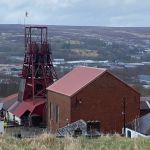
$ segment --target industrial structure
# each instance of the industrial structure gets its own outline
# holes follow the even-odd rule
[[[106,69],[102,68],[82,67],[78,67],[73,70],[54,83],[57,78],[57,75],[52,63],[51,54],[51,47],[48,42],[48,34],[47,27],[43,26],[29,26],[25,28],[25,54],[22,71],[20,75],[21,80],[18,93],[7,97],[0,100],[1,112],[5,111],[8,117],[7,118],[17,122],[19,124],[33,126],[47,125],[48,129],[51,133],[57,133],[57,135],[62,136],[69,133],[73,135],[75,130],[79,133],[78,127],[82,128],[82,131],[89,135],[91,129],[97,133],[117,133],[115,132],[122,133],[123,128],[125,133],[126,125],[130,124],[141,115],[142,116],[150,112],[150,101],[143,99],[140,104],[140,93],[123,81],[121,80]]]
[[[10,112],[14,115],[20,118],[21,118],[23,124],[35,125],[46,124],[46,114],[47,109],[46,92],[46,87],[47,87],[52,84],[57,77],[55,70],[52,63],[51,54],[51,50],[50,46],[48,42],[48,34],[47,27],[35,26],[28,26],[30,27],[25,27],[25,54],[22,72],[20,75],[21,79],[18,95],[18,100],[7,110]]]
[[[111,73],[106,69],[99,68],[83,67],[78,67],[73,70],[47,88],[48,92],[48,128],[51,133],[57,133],[58,129],[81,119],[85,121],[98,121],[100,124],[100,132],[107,133],[116,133],[114,132],[122,133],[122,129],[125,128],[126,124],[130,122],[139,117],[140,113],[140,94],[134,89]]]

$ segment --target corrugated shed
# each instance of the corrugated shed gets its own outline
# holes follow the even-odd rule
[[[54,91],[54,92],[63,94],[68,96],[72,96],[74,94],[79,91],[90,83],[105,72],[107,70],[103,68],[81,67],[78,67],[76,68],[67,74],[63,77],[47,88],[47,90]]]
[[[32,114],[32,112],[35,108],[36,107],[39,105],[46,103],[45,102],[45,100],[35,100],[33,101],[29,100],[25,100],[27,101],[23,101],[15,104],[8,110],[15,115],[15,116],[20,117],[27,111],[30,111]]]
[[[148,114],[147,114],[137,119],[131,123],[126,126],[136,131],[137,132],[147,135],[150,135],[150,113]]]

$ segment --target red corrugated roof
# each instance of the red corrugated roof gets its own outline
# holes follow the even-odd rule
[[[32,112],[35,108],[37,106],[41,104],[45,103],[45,100],[41,99],[42,100],[33,100],[35,101],[31,100],[28,100],[17,103],[15,104],[17,105],[15,105],[8,110],[15,115],[15,116],[20,117],[27,111],[30,111],[32,114]]]
[[[106,70],[107,69],[101,68],[84,67],[78,67],[74,69],[63,77],[47,88],[47,90],[53,91],[59,93],[69,96],[71,96],[80,90],[91,82],[99,76],[103,74]]]

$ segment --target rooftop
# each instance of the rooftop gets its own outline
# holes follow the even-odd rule
[[[101,75],[106,72],[106,69],[104,68],[100,68],[84,67],[77,67],[63,77],[47,88],[47,90],[54,91],[54,92],[63,94],[68,96],[72,96],[73,95],[86,86],[94,80]]]
[[[140,108],[141,110],[145,110],[149,109],[150,111],[150,97],[141,97],[140,100]]]
[[[150,101],[150,96],[142,96],[140,99],[140,101]]]
[[[27,111],[29,111],[31,114],[32,112],[35,108],[37,106],[45,103],[45,100],[41,99],[37,99],[35,100],[32,101],[32,100],[21,101],[23,102],[16,101],[8,110],[9,111],[18,117],[20,117]]]

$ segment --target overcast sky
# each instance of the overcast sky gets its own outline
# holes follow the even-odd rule
[[[29,24],[39,24],[62,25],[75,25],[108,26],[150,26],[150,0],[0,0],[0,23],[5,24],[23,24],[24,22],[25,14],[26,10],[28,13],[28,17],[26,17],[25,22]]]

